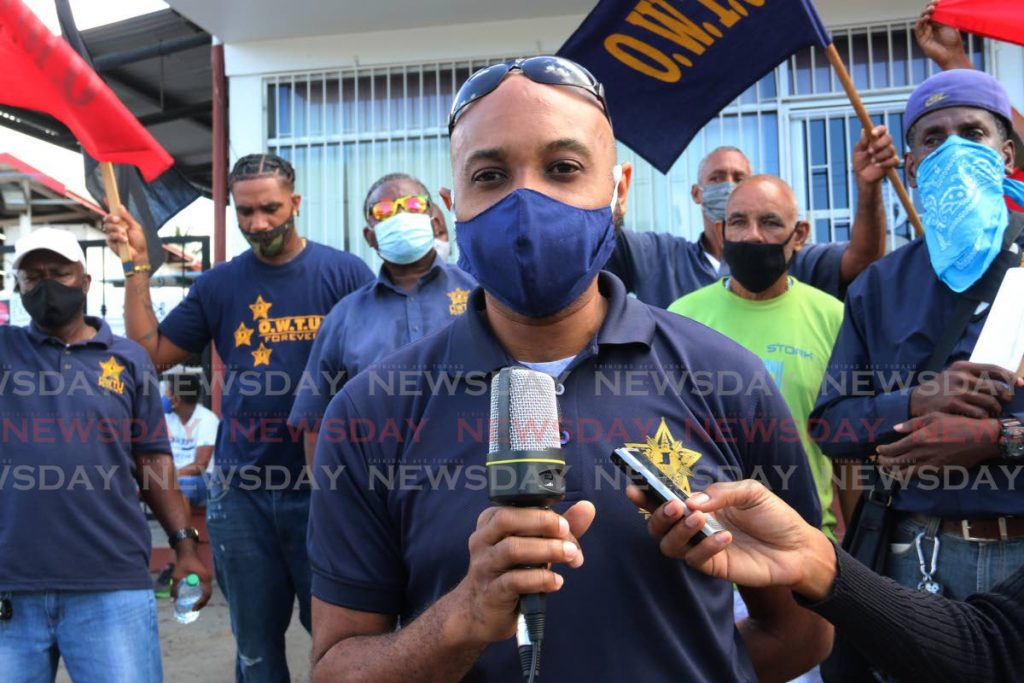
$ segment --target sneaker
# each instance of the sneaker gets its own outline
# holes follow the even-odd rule
[[[163,570],[154,582],[154,589],[155,597],[160,598],[171,598],[171,588],[173,581],[174,564],[172,562]]]

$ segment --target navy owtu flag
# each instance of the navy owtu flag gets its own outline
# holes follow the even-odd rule
[[[810,0],[601,0],[558,53],[587,67],[604,86],[617,138],[665,174],[695,135],[728,104],[792,54],[812,45],[827,46],[832,40]]]

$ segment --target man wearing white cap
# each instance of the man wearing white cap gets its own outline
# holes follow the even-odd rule
[[[32,322],[26,327],[0,326],[0,521],[0,667],[5,682],[54,681],[60,656],[74,681],[154,682],[162,679],[155,601],[148,569],[150,536],[138,499],[138,491],[168,533],[176,554],[175,580],[195,572],[205,589],[199,607],[210,595],[210,576],[196,554],[196,532],[188,527],[174,473],[155,370],[145,351],[132,341],[114,335],[103,320],[85,315],[85,302],[91,279],[85,271],[85,257],[73,233],[42,227],[15,243],[16,286]]]

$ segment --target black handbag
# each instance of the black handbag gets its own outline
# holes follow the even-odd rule
[[[896,516],[891,504],[896,492],[894,478],[880,476],[878,468],[874,467],[869,475],[871,486],[861,498],[853,514],[842,543],[842,549],[879,575],[884,572],[889,540],[896,523]],[[878,683],[879,680],[866,657],[854,646],[847,641],[841,630],[836,630],[831,655],[821,664],[820,671],[824,683]]]

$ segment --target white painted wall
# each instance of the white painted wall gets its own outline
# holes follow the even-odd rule
[[[460,60],[510,54],[555,52],[583,19],[583,14],[486,23],[458,24],[382,32],[370,32],[225,44],[226,71],[229,78],[230,107],[229,114],[230,153],[232,164],[240,155],[265,149],[262,78],[269,74],[374,65],[427,63],[452,59]],[[917,17],[926,0],[815,0],[826,24],[832,27],[907,20]],[[1001,43],[995,51],[993,71],[1003,82],[1018,109],[1024,109],[1024,49]],[[228,256],[240,253],[246,246],[234,225],[233,211],[228,212]]]
[[[555,51],[581,23],[585,14],[525,19],[486,23],[457,24],[391,31],[325,35],[241,43],[227,43],[225,47],[226,70],[228,77],[304,70],[331,69],[356,65],[388,64],[484,57],[495,55]],[[909,19],[917,15],[924,4],[923,0],[819,0],[815,3],[827,25],[834,26],[864,23],[866,18],[880,22]]]

